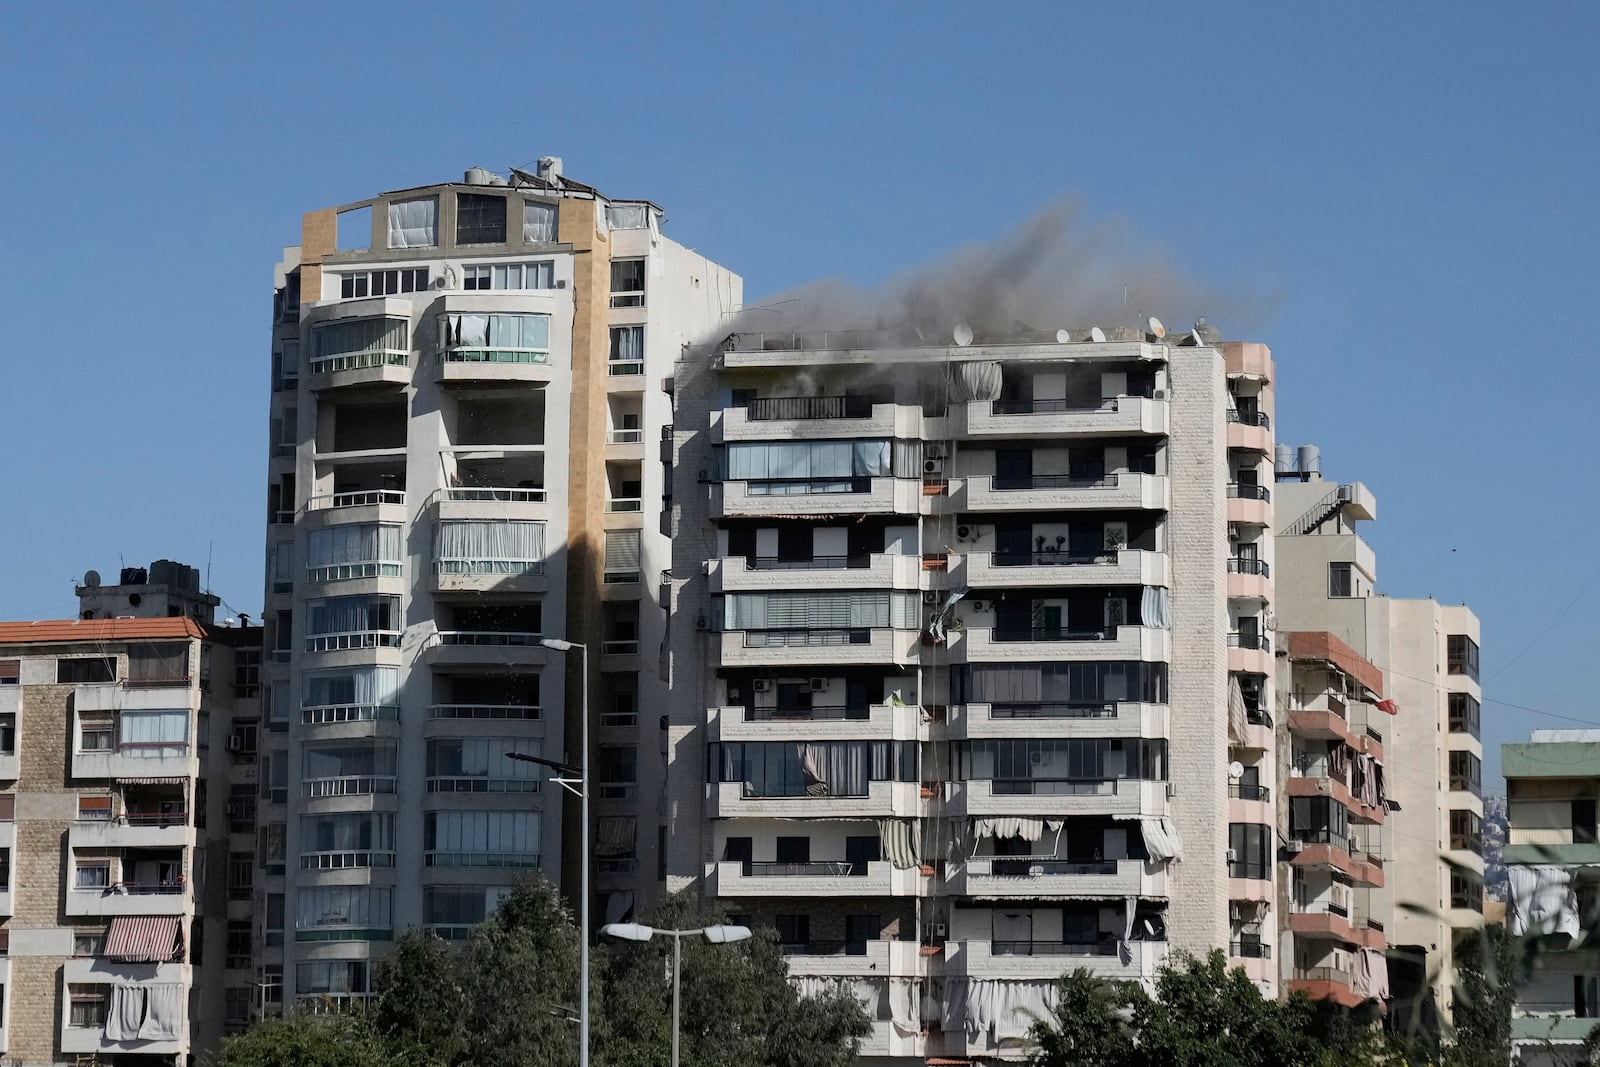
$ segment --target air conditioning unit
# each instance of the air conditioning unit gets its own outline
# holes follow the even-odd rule
[[[955,530],[955,534],[957,541],[965,542],[976,541],[979,537],[977,528],[971,525],[958,525]]]
[[[810,679],[810,689],[814,692],[818,692],[826,690],[828,686],[827,679],[820,677],[814,677]]]
[[[1232,863],[1237,862],[1238,858],[1238,854],[1236,849],[1230,848],[1226,850],[1226,856],[1227,862]]]
[[[1152,399],[1161,400],[1167,399],[1167,389],[1158,387],[1152,390]]]
[[[1291,854],[1296,854],[1305,850],[1305,843],[1303,839],[1290,839],[1286,842],[1285,851]]]
[[[772,682],[767,679],[755,679],[752,684],[753,692],[762,693],[770,691]]]
[[[1175,784],[1169,782],[1166,787],[1166,795],[1169,800],[1177,797],[1177,790]]]
[[[695,626],[696,630],[701,631],[709,630],[710,626],[709,620],[704,616],[700,616],[696,618]]]
[[[1029,877],[1034,878],[1041,878],[1044,874],[1044,866],[1036,864],[1029,867],[1028,872]]]
[[[939,593],[933,590],[923,591],[923,603],[926,605],[936,605],[939,601]]]
[[[990,609],[992,603],[988,601],[975,600],[970,602],[973,611],[978,612],[984,612]]]
[[[232,752],[240,752],[245,750],[245,740],[243,736],[236,734],[232,734],[227,737],[225,745],[227,751]]]
[[[943,472],[943,464],[942,460],[932,459],[926,459],[923,465],[923,474],[926,476],[940,476]]]
[[[234,801],[230,800],[224,804],[224,813],[227,818],[236,818],[243,814],[242,806]]]

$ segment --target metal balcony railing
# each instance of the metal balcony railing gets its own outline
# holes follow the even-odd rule
[[[1232,498],[1256,500],[1269,503],[1271,498],[1270,490],[1265,486],[1256,484],[1229,482],[1227,488],[1227,495]]]
[[[752,421],[847,419],[871,418],[873,405],[869,397],[838,395],[813,397],[777,397],[752,399],[745,406],[747,420]]]
[[[990,719],[1076,718],[1116,718],[1118,706],[1114,703],[1075,702],[1010,702],[990,704]]]
[[[991,873],[997,876],[1012,877],[1077,876],[1099,876],[1114,875],[1118,873],[1118,864],[1116,860],[1081,862],[1054,858],[1010,857],[1004,858],[996,857],[991,862]]]
[[[1263,412],[1244,412],[1234,409],[1228,409],[1226,416],[1227,422],[1267,429],[1271,426],[1270,418]]]
[[[1264,561],[1239,557],[1232,557],[1227,560],[1227,569],[1228,573],[1255,575],[1265,578],[1270,578],[1270,566]]]
[[[860,872],[855,871],[856,865],[848,861],[816,861],[796,862],[768,861],[746,861],[743,866],[743,875],[747,877],[847,877],[866,874],[865,864]]]
[[[1007,415],[1055,414],[1076,413],[1116,413],[1119,409],[1118,400],[1114,398],[1057,398],[1043,399],[1032,398],[1028,399],[997,399],[991,402],[991,413],[996,416]]]
[[[1272,651],[1271,641],[1265,634],[1240,632],[1230,632],[1227,636],[1227,647],[1256,650],[1268,653]]]

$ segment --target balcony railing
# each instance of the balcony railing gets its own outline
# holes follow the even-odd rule
[[[370,775],[354,775],[303,779],[302,796],[309,798],[362,795],[386,794],[396,792],[396,776]]]
[[[870,716],[870,710],[867,706],[853,707],[842,705],[813,705],[809,707],[757,707],[744,709],[743,720],[747,722],[820,720],[829,721],[852,720],[867,720]]]
[[[1241,632],[1230,632],[1227,636],[1227,647],[1255,650],[1271,654],[1272,648],[1270,640],[1265,634]]]
[[[537,706],[505,704],[437,704],[429,706],[429,718],[437,719],[539,720],[541,709]]]
[[[1270,419],[1264,412],[1244,412],[1234,409],[1228,409],[1226,416],[1227,422],[1269,429],[1271,424]]]
[[[601,645],[601,655],[637,655],[640,650],[640,642],[636,639],[627,639],[623,640],[611,640],[603,641]]]
[[[744,648],[777,647],[825,647],[864,644],[871,644],[871,629],[777,629],[745,631]]]
[[[403,565],[401,561],[363,561],[327,566],[307,568],[306,578],[307,582],[321,582],[401,576]]]
[[[1254,940],[1230,941],[1229,950],[1229,955],[1236,958],[1265,959],[1271,959],[1271,949],[1269,945]]]
[[[866,875],[865,869],[856,873],[854,863],[847,861],[818,861],[796,862],[766,861],[747,861],[742,868],[745,877],[849,877],[857,874]]]
[[[131,826],[154,828],[184,827],[188,825],[188,811],[149,811],[129,810],[117,816],[117,820]]]
[[[861,569],[870,567],[870,554],[852,555],[831,555],[815,556],[809,559],[783,559],[775,557],[745,557],[747,569],[755,571],[822,570],[853,569]]]
[[[993,565],[999,567],[1115,565],[1118,561],[1117,551],[1108,549],[1100,552],[1075,554],[1068,551],[1054,550],[1027,552],[995,552],[992,556]]]
[[[1023,627],[1015,628],[996,626],[991,633],[991,640],[995,642],[1057,642],[1114,640],[1117,634],[1117,627],[1076,631],[1059,627],[1053,628],[1037,628]]]
[[[311,726],[360,722],[399,721],[400,709],[397,705],[351,705],[302,706],[301,711],[302,725]]]
[[[990,719],[1081,718],[1113,718],[1117,716],[1117,705],[1113,703],[1071,702],[1010,702],[990,704]]]
[[[387,504],[403,505],[405,501],[405,492],[401,490],[362,490],[311,497],[305,507],[309,511]]]
[[[991,795],[1047,795],[1051,796],[1070,795],[1114,795],[1119,791],[1118,779],[1038,778],[991,779]]]
[[[185,878],[179,876],[173,879],[150,881],[124,881],[113,883],[110,887],[111,891],[129,895],[175,895],[184,892],[186,884]]]
[[[399,648],[401,641],[400,632],[371,630],[364,631],[311,635],[306,638],[305,651],[309,653],[380,648]]]
[[[1118,483],[1116,475],[1107,476],[1103,475],[1040,474],[1022,475],[996,474],[991,481],[992,488],[997,491],[1051,489],[1084,489],[1115,488]]]
[[[632,498],[614,497],[606,500],[606,512],[611,513],[639,513],[642,509],[642,499],[637,497]]]
[[[866,494],[872,492],[872,479],[868,477],[841,477],[830,478],[796,479],[749,479],[745,481],[747,495],[754,496],[818,495],[843,494]]]
[[[613,359],[608,361],[608,375],[613,376],[640,376],[644,374],[644,362],[640,360],[621,360]]]
[[[509,868],[515,869],[537,867],[540,863],[540,855],[532,853],[484,852],[426,851],[424,855],[426,867],[464,867]]]
[[[1061,876],[1078,875],[1114,875],[1118,873],[1118,862],[1114,860],[1083,862],[1054,858],[1018,857],[996,858],[991,861],[991,871],[993,875],[1007,877]]]
[[[1449,838],[1451,850],[1460,851],[1468,851],[1479,855],[1483,855],[1483,838],[1481,832],[1477,833],[1452,833]]]
[[[1257,500],[1270,503],[1271,495],[1267,487],[1262,485],[1245,483],[1229,483],[1227,487],[1227,495],[1232,498]]]
[[[547,491],[541,487],[454,486],[440,489],[433,494],[432,501],[470,502],[543,503],[547,501]]]
[[[635,428],[631,429],[617,429],[607,431],[606,444],[632,444],[641,443],[643,439],[643,433],[641,429]]]
[[[301,853],[301,870],[331,870],[394,867],[396,855],[393,851],[356,850],[352,851],[324,851]]]
[[[1270,787],[1265,785],[1238,782],[1234,782],[1229,784],[1229,796],[1239,799],[1257,801],[1270,801]]]
[[[991,956],[1043,955],[1088,956],[1113,956],[1117,954],[1117,942],[1113,940],[1090,942],[1074,942],[1019,940],[995,940],[990,942]]]
[[[473,575],[496,576],[541,575],[545,573],[545,564],[543,560],[511,560],[497,559],[491,560],[455,558],[434,560],[435,574],[444,575]]]
[[[539,792],[539,781],[535,778],[516,779],[496,778],[485,775],[470,775],[440,776],[436,775],[426,778],[426,791],[430,793],[532,793]]]
[[[360,352],[313,355],[308,362],[308,368],[313,373],[325,373],[385,366],[406,366],[409,361],[409,351],[394,349],[378,349]]]
[[[538,646],[543,639],[541,632],[490,631],[451,631],[437,631],[437,644],[449,646],[510,646],[525,647]]]
[[[1265,578],[1270,578],[1270,566],[1264,561],[1239,557],[1232,557],[1227,560],[1227,569],[1228,573],[1255,575]]]
[[[1291,973],[1292,980],[1309,981],[1326,981],[1349,986],[1351,982],[1351,975],[1349,971],[1333,967],[1295,967]]]
[[[1118,402],[1116,398],[1096,399],[1057,398],[1043,399],[997,399],[991,402],[991,413],[996,416],[1011,415],[1118,412]]]
[[[550,361],[548,349],[497,347],[457,346],[445,350],[441,359],[447,363],[498,363],[521,364],[546,364]]]
[[[867,397],[840,395],[839,396],[758,398],[749,401],[745,406],[747,420],[752,421],[843,419],[863,419],[872,417],[872,401]]]

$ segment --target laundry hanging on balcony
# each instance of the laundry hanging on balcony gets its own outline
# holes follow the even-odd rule
[[[790,982],[802,998],[815,998],[839,995],[850,996],[860,1003],[870,1019],[883,1018],[882,1008],[889,995],[887,980],[825,976],[791,976]]]
[[[1143,840],[1148,854],[1153,861],[1180,861],[1183,856],[1183,844],[1181,835],[1176,825],[1169,816],[1142,818],[1140,823]]]
[[[1166,588],[1150,586],[1144,589],[1141,599],[1141,624],[1147,627],[1165,629],[1170,627],[1169,594]]]
[[[920,825],[917,819],[880,818],[876,820],[879,831],[883,856],[897,869],[904,870],[920,867],[921,840]]]
[[[1238,743],[1243,741],[1248,727],[1248,715],[1240,683],[1236,675],[1230,675],[1228,697],[1228,732],[1230,742]]]
[[[1035,1018],[1049,1018],[1059,1002],[1059,989],[1054,981],[964,978],[945,979],[945,995],[942,1007],[941,1028],[946,1034],[964,1030],[969,1041],[984,1037],[995,1044],[1026,1039]]]
[[[1512,936],[1564,934],[1575,937],[1579,934],[1578,901],[1572,886],[1572,872],[1550,865],[1528,866],[1511,864],[1507,869],[1510,893],[1507,927]]]
[[[1351,985],[1352,993],[1363,999],[1387,1000],[1390,995],[1387,961],[1383,951],[1364,947],[1359,950],[1354,961]]]

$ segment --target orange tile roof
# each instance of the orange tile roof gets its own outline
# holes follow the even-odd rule
[[[0,623],[0,645],[118,641],[134,639],[202,637],[203,633],[198,624],[187,618],[63,620]]]

